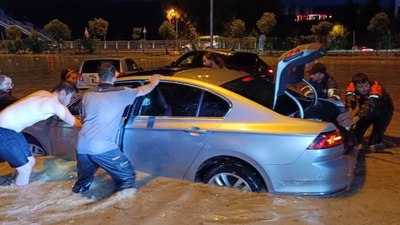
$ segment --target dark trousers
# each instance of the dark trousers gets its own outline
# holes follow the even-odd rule
[[[94,178],[95,173],[99,167],[103,169],[111,175],[117,186],[115,191],[118,191],[129,188],[133,188],[135,186],[135,182],[136,174],[134,168],[129,161],[125,156],[118,148],[114,150],[108,151],[103,153],[94,155],[90,154],[77,154],[78,179],[75,186],[80,187],[84,186],[89,188]]]
[[[372,117],[368,118],[364,118],[359,120],[356,125],[354,132],[359,143],[361,143],[364,135],[367,129],[372,125],[372,130],[369,141],[369,145],[373,145],[374,144],[383,142],[383,137],[385,132],[391,121],[393,114],[394,109],[391,107],[386,109],[380,110],[380,112],[376,115]]]

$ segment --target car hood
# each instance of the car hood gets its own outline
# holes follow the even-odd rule
[[[275,90],[274,97],[273,108],[275,109],[278,97],[285,94],[286,88],[288,84],[295,84],[303,80],[304,76],[304,70],[305,64],[309,63],[325,55],[326,52],[323,48],[321,44],[315,43],[310,43],[312,44],[301,45],[294,48],[284,53],[280,56],[276,72]]]

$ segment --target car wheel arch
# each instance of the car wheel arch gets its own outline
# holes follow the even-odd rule
[[[23,133],[23,134],[25,137],[30,146],[30,150],[33,151],[32,153],[38,156],[44,156],[49,155],[49,152],[47,147],[43,147],[45,146],[42,141],[32,135],[28,133]],[[31,149],[35,147],[39,148],[37,149]],[[36,152],[37,151],[39,152]]]
[[[239,167],[243,167],[243,170],[250,170],[254,175],[256,179],[258,179],[261,184],[261,191],[269,191],[267,182],[268,183],[255,167],[249,163],[241,159],[231,156],[215,156],[203,162],[200,166],[196,173],[195,177],[195,181],[198,182],[202,182],[209,171],[215,169],[216,167],[234,165]]]

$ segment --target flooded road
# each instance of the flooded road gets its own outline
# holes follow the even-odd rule
[[[76,162],[52,157],[40,157],[32,175],[31,183],[27,187],[16,188],[5,185],[7,178],[12,172],[7,163],[0,163],[0,224],[116,224],[120,225],[131,224],[184,224],[209,225],[222,224],[226,225],[237,224],[261,225],[265,224],[310,225],[338,224],[391,225],[400,225],[400,215],[399,207],[400,197],[400,117],[400,99],[396,98],[400,95],[400,63],[398,58],[356,58],[331,57],[320,60],[327,65],[328,70],[337,80],[344,90],[354,73],[363,72],[380,81],[387,89],[394,99],[396,110],[390,126],[385,136],[386,154],[369,154],[359,159],[353,184],[349,190],[331,196],[317,197],[274,195],[266,193],[251,193],[216,187],[179,180],[153,176],[142,173],[138,174],[138,190],[113,194],[109,192],[114,187],[109,177],[100,170],[93,185],[93,189],[89,196],[83,197],[73,194],[70,190],[76,176]],[[51,89],[59,80],[59,72],[66,67],[78,68],[82,57],[62,57],[53,62],[46,56],[38,57],[34,56],[18,57],[0,56],[0,69],[12,73],[15,85],[13,94],[19,98],[37,89]],[[172,57],[138,58],[139,63],[149,68],[168,64]],[[264,58],[269,64],[276,65],[276,58]]]
[[[40,89],[51,90],[60,80],[60,74],[63,69],[71,68],[78,71],[81,63],[83,59],[93,57],[93,56],[79,55],[0,55],[0,70],[10,74],[14,82],[13,95],[20,98],[32,92]],[[142,67],[145,69],[155,68],[161,65],[167,65],[177,57],[175,56],[162,56],[140,55],[128,55],[131,57]],[[97,57],[102,57],[100,56],[94,56]]]

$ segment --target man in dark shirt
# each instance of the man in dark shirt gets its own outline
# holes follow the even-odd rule
[[[309,82],[315,89],[319,98],[332,98],[336,100],[340,100],[341,94],[341,92],[335,79],[327,73],[327,70],[324,64],[320,63],[317,63],[313,65],[309,71],[310,77]],[[306,96],[313,94],[312,89],[308,86],[306,86],[302,88],[302,93]]]
[[[346,90],[345,103],[347,108],[351,110],[359,109],[353,113],[353,122],[355,125],[354,132],[360,144],[366,131],[372,124],[372,131],[369,140],[368,147],[368,151],[373,152],[381,150],[384,148],[383,139],[384,134],[392,118],[394,107],[392,100],[390,96],[379,82],[369,79],[367,75],[363,73],[358,73],[353,76],[352,81],[348,86]]]

